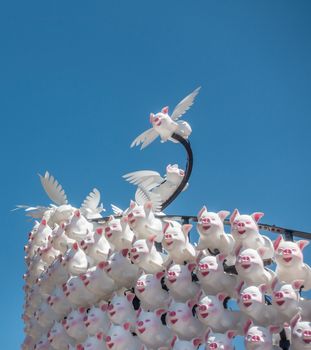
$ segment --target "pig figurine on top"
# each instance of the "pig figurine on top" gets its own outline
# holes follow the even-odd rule
[[[184,262],[195,261],[196,256],[196,252],[194,247],[189,241],[188,234],[192,228],[192,224],[186,224],[182,225],[175,221],[170,220],[166,222],[163,230],[164,238],[162,243],[164,248],[168,253],[170,259],[174,261],[174,263],[179,264],[183,264]]]
[[[235,246],[234,250],[241,245],[243,249],[251,248],[256,250],[260,248],[264,248],[264,252],[263,259],[270,259],[274,257],[274,251],[272,241],[267,237],[259,233],[258,222],[264,214],[259,212],[256,212],[251,215],[241,215],[236,208],[230,218],[231,228],[231,233],[235,241]]]
[[[237,283],[237,276],[231,274],[225,273],[223,265],[223,261],[225,260],[225,254],[219,254],[216,256],[207,256],[202,258],[199,262],[197,268],[197,276],[199,280],[201,286],[205,293],[214,295],[222,291],[226,293],[230,296],[234,298],[235,296],[235,287]]]
[[[204,349],[207,350],[219,349],[224,350],[235,350],[235,348],[233,344],[233,339],[236,334],[236,332],[232,330],[229,330],[224,333],[213,333],[211,329],[209,328],[208,328],[205,334],[205,344],[206,344]]]
[[[80,242],[93,232],[93,224],[86,219],[81,213],[79,209],[76,209],[74,213],[70,220],[69,224],[65,226],[67,227],[65,229],[68,237],[77,241]]]
[[[161,219],[156,218],[153,212],[152,207],[152,202],[147,202],[143,205],[139,205],[135,202],[131,200],[129,211],[127,215],[127,219],[130,227],[134,232],[136,239],[147,239],[151,237],[155,236],[155,242],[161,242],[163,238],[162,225],[163,227]]]
[[[154,245],[153,241],[154,237],[150,237],[149,239],[139,239],[134,242],[130,251],[131,261],[147,273],[156,273],[164,270],[164,264],[166,260],[164,255],[157,251]]]
[[[117,250],[120,251],[124,249],[130,249],[132,245],[134,239],[134,235],[133,231],[129,228],[127,217],[123,217],[122,219],[117,219],[112,216],[110,216],[105,229],[105,235],[110,244]]]
[[[267,328],[259,326],[255,326],[251,320],[248,320],[244,326],[244,332],[245,336],[244,339],[244,343],[246,350],[265,350],[280,349],[279,347],[273,346],[273,342],[272,333],[278,333],[280,329],[278,326],[271,325]]]
[[[298,314],[291,320],[290,324],[292,332],[291,340],[291,349],[294,350],[309,350],[311,347],[311,324],[310,320],[306,321],[302,321],[301,318],[300,314]]]
[[[63,265],[63,266],[67,268],[68,272],[72,275],[76,276],[86,272],[89,264],[88,259],[86,255],[82,249],[81,250],[77,242],[75,242],[70,250],[68,250],[64,258]]]
[[[303,255],[302,250],[310,243],[306,240],[302,240],[295,242],[287,241],[283,240],[282,236],[279,236],[274,243],[275,254],[276,264],[277,264],[276,271],[279,280],[285,282],[290,283],[296,279],[303,280],[303,284],[304,290],[311,290],[311,267],[303,262]]]
[[[42,219],[36,230],[33,233],[31,239],[32,237],[32,244],[39,246],[46,246],[48,242],[48,237],[51,235],[52,231],[52,230],[45,219]]]
[[[135,293],[140,300],[141,304],[140,305],[144,310],[148,310],[153,311],[158,308],[167,308],[169,301],[169,293],[162,288],[161,281],[165,274],[164,272],[159,272],[155,274],[142,274],[138,279],[136,283],[135,289]]]
[[[217,251],[228,256],[232,250],[234,245],[234,239],[230,234],[226,234],[224,230],[224,219],[231,213],[227,211],[220,211],[217,213],[212,212],[208,212],[206,206],[203,206],[197,216],[198,221],[197,228],[200,236],[198,245],[197,249],[201,250],[208,249],[213,252]]]

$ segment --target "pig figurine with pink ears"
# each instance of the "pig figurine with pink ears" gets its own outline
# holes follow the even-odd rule
[[[241,215],[236,208],[230,218],[231,228],[231,233],[235,241],[235,245],[234,250],[241,245],[243,249],[251,248],[256,250],[260,248],[264,248],[263,259],[272,259],[274,256],[274,251],[272,241],[267,237],[259,233],[258,222],[264,214],[260,212],[256,212],[251,215]]]
[[[219,349],[224,350],[235,350],[235,348],[233,344],[233,339],[237,333],[233,330],[229,330],[224,333],[213,333],[211,329],[208,327],[205,333],[204,339],[206,344],[204,349],[207,350]]]
[[[84,323],[84,318],[86,315],[86,308],[82,307],[77,308],[79,309],[73,310],[72,310],[62,322],[63,325],[68,335],[72,338],[79,342],[83,342],[87,337],[87,330]]]
[[[224,228],[224,219],[231,213],[227,211],[220,211],[217,213],[212,212],[208,212],[206,206],[203,206],[197,216],[198,223],[197,228],[200,236],[198,245],[196,249],[201,250],[208,249],[212,251],[217,251],[222,254],[229,255],[232,250],[234,245],[234,241],[233,237],[229,234],[225,233]]]
[[[226,257],[224,254],[219,254],[216,256],[208,256],[201,258],[197,266],[196,273],[202,288],[206,294],[210,294],[215,295],[220,292],[225,292],[230,296],[234,298],[236,297],[235,288],[237,281],[237,276],[235,275],[229,274],[224,271],[223,262]]]
[[[183,340],[179,339],[175,334],[172,341],[171,340],[170,348],[166,347],[162,347],[157,350],[169,350],[167,349],[176,350],[194,350],[198,349],[198,347],[202,342],[202,340],[201,339],[197,337],[190,340]]]
[[[186,340],[190,340],[195,337],[203,334],[204,328],[202,324],[198,319],[193,316],[192,309],[196,305],[196,301],[195,299],[189,300],[185,303],[177,302],[173,301],[170,303],[166,318],[168,326],[180,339]]]
[[[39,225],[36,230],[36,231],[33,232],[32,237],[32,244],[39,246],[46,246],[48,242],[48,237],[52,234],[52,230],[45,219],[42,219]]]
[[[140,239],[135,241],[132,246],[130,253],[131,261],[147,273],[155,273],[163,271],[165,269],[164,265],[167,258],[168,257],[164,255],[157,251],[154,245],[153,241],[154,237],[150,237],[149,239]]]
[[[127,215],[127,219],[130,227],[133,231],[136,239],[147,239],[155,236],[155,242],[161,242],[163,238],[163,224],[161,220],[155,217],[152,209],[153,205],[152,202],[147,202],[143,205],[139,205],[135,202],[131,201],[128,214]]]
[[[75,241],[67,236],[65,233],[65,224],[60,225],[55,224],[55,225],[52,232],[51,239],[51,243],[54,248],[58,250],[63,254],[70,248],[71,248]]]
[[[272,325],[267,328],[259,326],[255,326],[251,320],[248,320],[244,326],[244,343],[246,350],[270,350],[274,349],[276,350],[281,348],[273,345],[273,339],[272,334],[280,332],[280,327]]]
[[[76,209],[74,213],[70,220],[69,224],[67,224],[65,229],[68,237],[77,241],[80,242],[93,232],[93,224],[86,219],[81,213],[79,209]]]
[[[158,308],[167,308],[169,300],[169,293],[162,288],[161,281],[165,274],[165,272],[159,272],[155,274],[142,274],[138,279],[136,283],[135,289],[135,293],[140,300],[141,304],[139,305],[145,310],[153,311]]]
[[[111,322],[115,324],[121,325],[125,323],[129,323],[134,325],[136,321],[136,312],[133,307],[132,303],[135,296],[135,293],[127,292],[125,296],[123,293],[115,293],[110,302],[108,308],[108,315]]]
[[[101,301],[98,306],[93,305],[88,311],[85,317],[84,318],[84,323],[86,327],[88,335],[96,335],[96,333],[101,332],[105,333],[106,335],[108,331],[110,326],[110,320],[108,316],[107,309],[108,311],[108,303],[104,301]]]
[[[60,287],[55,287],[55,288],[52,293],[47,299],[47,301],[50,306],[54,312],[63,317],[64,316],[68,313],[71,308],[71,304],[68,301],[66,297],[62,288]]]
[[[105,339],[106,341],[106,345],[107,349],[112,350],[144,350],[145,348],[141,341],[137,336],[133,336],[130,331],[130,324],[126,322],[123,326],[117,325],[112,324],[109,330]]]
[[[142,343],[146,345],[148,349],[156,350],[160,348],[165,346],[169,346],[173,338],[173,335],[171,331],[167,326],[163,325],[161,320],[161,316],[166,313],[166,309],[157,309],[154,311],[145,311],[140,308],[137,312],[136,331],[135,331]]]
[[[276,276],[275,272],[264,267],[264,264],[262,258],[264,256],[265,250],[264,248],[258,248],[257,250],[249,248],[241,251],[239,247],[236,252],[237,257],[235,266],[238,273],[238,280],[243,281],[248,285],[253,285],[258,286],[264,284],[268,286],[270,291],[273,278]]]
[[[130,249],[132,245],[134,239],[134,235],[133,231],[129,228],[127,217],[123,217],[122,219],[117,219],[112,216],[110,216],[105,229],[105,235],[110,244],[118,251],[125,249]]]
[[[274,243],[275,254],[276,264],[277,264],[276,271],[279,280],[285,282],[290,283],[296,279],[303,280],[303,286],[304,290],[311,290],[311,267],[303,262],[303,255],[302,250],[310,243],[306,240],[302,240],[295,242],[287,241],[283,240],[282,236],[279,236]]]
[[[186,224],[182,225],[176,221],[169,220],[165,224],[163,230],[164,238],[162,243],[165,250],[168,252],[169,258],[177,264],[182,264],[185,262],[195,261],[196,256],[196,252],[194,247],[189,241],[188,234],[193,226],[190,224]]]
[[[81,344],[77,344],[76,347],[77,350],[108,350],[108,349],[105,342],[105,336],[103,332],[98,332],[94,335],[89,335],[85,341]]]
[[[192,272],[197,264],[194,263],[190,263],[186,265],[181,265],[177,264],[170,266],[166,274],[166,284],[169,289],[169,293],[172,298],[176,301],[186,302],[186,300],[195,298],[198,294],[200,290],[200,286],[195,282],[192,281]]]
[[[291,350],[309,350],[311,347],[311,323],[308,319],[308,321],[303,321],[302,322],[301,317],[299,313],[295,316],[294,316],[290,323],[292,336],[291,337]]]
[[[279,283],[277,278],[275,278],[272,283],[273,294],[272,295],[272,304],[277,313],[279,318],[284,322],[289,323],[292,318],[297,314],[297,310],[301,310],[301,315],[303,320],[311,320],[311,301],[302,298],[299,293],[300,289],[303,285],[304,281],[302,280],[295,280],[290,283]]]
[[[73,305],[80,306],[78,305],[87,306],[98,301],[99,300],[99,296],[92,293],[86,288],[84,284],[78,276],[71,276],[65,284],[63,284],[63,290],[66,297],[69,302]]]
[[[87,257],[83,250],[79,247],[79,243],[75,242],[70,250],[68,250],[64,258],[63,265],[65,267],[66,267],[70,275],[72,275],[76,276],[86,272],[88,268],[89,262]]]
[[[55,322],[51,329],[50,330],[47,335],[50,343],[53,349],[58,350],[66,350],[67,348],[67,344],[69,344],[74,345],[75,343],[74,339],[68,336],[61,322]]]

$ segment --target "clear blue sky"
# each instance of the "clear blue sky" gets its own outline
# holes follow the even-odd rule
[[[204,203],[212,210],[233,210],[236,206],[243,214],[262,210],[266,215],[261,221],[311,232],[310,214],[311,210],[310,120],[311,108],[311,2],[282,0],[190,1],[17,1],[11,0],[0,3],[0,110],[1,120],[0,139],[2,156],[1,187],[1,218],[2,228],[1,347],[6,350],[18,349],[23,339],[21,316],[23,303],[22,276],[24,271],[23,248],[30,226],[21,212],[9,212],[17,204],[50,204],[36,174],[49,170],[63,185],[72,204],[78,206],[93,187],[100,189],[106,209],[111,202],[126,208],[134,189],[122,180],[121,174],[140,169],[152,169],[162,173],[169,162],[185,165],[184,153],[180,145],[154,143],[143,151],[128,148],[131,141],[149,126],[149,114],[168,104],[172,108],[187,94],[201,84],[202,89],[193,107],[186,116],[193,129],[191,140],[195,161],[190,187],[165,212],[196,214]],[[309,246],[307,260],[311,262]]]

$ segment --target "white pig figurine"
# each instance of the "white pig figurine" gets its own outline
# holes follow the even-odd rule
[[[53,326],[47,335],[50,343],[54,350],[67,350],[67,344],[75,345],[74,344],[74,339],[68,336],[61,322],[55,322]]]
[[[130,249],[134,238],[134,232],[129,228],[127,217],[123,217],[122,219],[117,219],[112,216],[110,216],[105,229],[105,235],[110,244],[117,250],[120,251],[124,249]]]
[[[68,272],[72,275],[76,276],[86,272],[89,264],[88,259],[86,255],[82,249],[81,250],[77,242],[75,242],[72,246],[67,252],[64,258],[63,265],[63,266],[67,268]]]
[[[79,346],[80,344],[79,343],[76,347],[77,350],[85,350],[83,349],[92,350],[107,350],[106,344],[105,341],[105,337],[103,332],[98,332],[94,335],[89,335],[85,341]]]
[[[205,350],[221,349],[222,350],[234,350],[235,348],[233,344],[233,339],[236,334],[237,333],[233,330],[229,330],[224,333],[215,333],[209,328],[208,328],[205,334]]]
[[[65,229],[68,237],[77,241],[80,242],[93,232],[93,224],[86,219],[81,213],[79,209],[76,209],[74,213],[70,220],[69,224],[67,224]]]
[[[67,318],[62,321],[62,323],[68,335],[73,338],[78,342],[82,342],[86,339],[87,335],[87,331],[84,322],[84,318],[86,315],[86,310],[84,307],[80,307],[76,310],[72,310],[67,316]]]
[[[96,333],[101,332],[105,333],[106,335],[110,326],[110,322],[107,311],[108,310],[108,306],[107,302],[103,301],[105,302],[100,302],[98,306],[93,305],[88,311],[84,319],[85,327],[86,325],[87,333],[90,335],[96,335]]]
[[[110,302],[108,309],[108,315],[111,321],[115,324],[121,325],[128,322],[128,323],[133,324],[136,322],[136,313],[134,309],[132,304],[135,294],[129,292],[125,294],[127,295],[115,293]]]
[[[71,276],[65,284],[63,284],[63,290],[66,297],[69,302],[73,305],[80,306],[78,305],[87,306],[98,301],[100,297],[99,296],[92,293],[86,288],[82,280],[77,276]]]
[[[140,340],[137,336],[133,336],[130,331],[130,324],[126,322],[123,326],[117,325],[112,324],[110,328],[106,337],[106,343],[107,349],[112,350],[144,350],[144,347]]]
[[[291,340],[291,349],[294,350],[309,350],[311,347],[311,324],[310,320],[306,321],[302,321],[301,318],[300,314],[298,314],[291,320],[290,324],[292,332]]]

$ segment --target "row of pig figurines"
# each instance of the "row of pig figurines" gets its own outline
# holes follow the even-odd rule
[[[64,350],[69,349],[84,350],[154,350],[158,349],[165,350],[195,350],[201,345],[200,349],[210,350],[217,349],[234,350],[233,339],[238,333],[234,328],[222,332],[212,331],[210,327],[203,326],[197,319],[193,318],[194,300],[183,303],[172,302],[168,310],[160,308],[153,311],[146,311],[139,307],[137,311],[127,309],[127,317],[116,317],[114,313],[114,306],[104,301],[88,309],[81,307],[74,309],[61,321],[54,321],[50,329],[45,331],[39,330],[40,327],[34,327],[27,332],[27,336],[22,346],[23,350]],[[276,344],[278,340],[274,333],[280,332],[280,327],[273,325],[265,327],[255,325],[252,320],[247,319],[242,327],[245,349],[250,350],[263,350],[280,349]],[[287,328],[287,336],[291,343],[291,350],[303,350],[310,349],[311,337],[311,322],[301,321],[301,317],[298,313],[290,322]],[[130,304],[135,296],[132,292],[125,294],[115,295],[112,302],[125,305],[125,299]],[[228,320],[224,319],[220,323],[229,325]],[[234,321],[240,323],[240,318]]]

